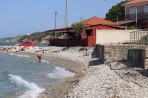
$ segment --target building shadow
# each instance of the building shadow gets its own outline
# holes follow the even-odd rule
[[[141,66],[130,61],[131,60],[126,60],[125,62],[121,62],[125,65],[126,65],[127,69],[132,68],[136,71],[142,75],[146,77],[148,77],[148,69],[145,69]]]
[[[89,66],[94,66],[98,65],[103,64],[103,62],[99,57],[98,59],[92,60],[89,62]]]
[[[92,60],[89,62],[89,66],[94,66],[102,64],[104,64],[104,46],[102,45],[96,45],[91,54]]]
[[[123,64],[123,62],[117,62],[113,64],[114,63],[111,63],[107,62],[109,63],[104,63],[109,66],[111,70],[122,70],[127,69],[127,67],[125,68],[126,67],[118,68],[114,68],[114,66],[118,66],[119,64]]]
[[[148,70],[146,69],[147,70],[144,69],[142,70],[135,70],[137,71],[141,74],[146,77],[148,77]]]
[[[144,69],[144,60],[143,62],[144,58],[144,50],[142,49],[129,49],[128,51],[127,58],[126,60],[118,61],[114,64],[110,62],[105,62],[104,55],[105,54],[104,51],[104,46],[100,45],[96,45],[91,54],[92,59],[89,63],[89,66],[96,66],[102,64],[107,64],[110,68],[112,70],[124,70],[131,69],[138,72],[139,73],[147,78],[148,76],[148,70]],[[122,67],[118,67],[119,63],[120,64],[126,65]]]

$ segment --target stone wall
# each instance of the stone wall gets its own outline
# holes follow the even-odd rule
[[[106,48],[105,49],[104,52],[105,50],[104,57],[107,62],[108,61],[117,61],[126,60],[127,59],[128,49],[131,47],[128,45],[108,45],[104,47]]]
[[[148,47],[145,51],[145,55],[144,68],[147,69],[148,69]]]
[[[131,62],[133,62],[131,63],[135,66],[139,66],[137,67],[142,66],[140,67],[144,68],[145,54],[145,49],[128,49],[128,57],[127,55],[128,59],[127,60]]]
[[[121,61],[128,60],[134,63],[136,62],[137,63],[136,61],[138,61],[139,65],[137,66],[140,66],[140,64],[143,68],[148,69],[148,46],[144,46],[136,45],[133,46],[129,45],[106,45],[104,48],[104,61],[109,62],[117,61]],[[137,65],[136,63],[135,65]]]
[[[128,66],[140,66],[146,69],[148,69],[148,46],[137,45],[133,45],[115,44],[117,45],[113,44],[115,45],[105,45],[107,46],[100,45],[96,45],[96,47],[95,47],[93,52],[91,53],[95,55],[91,55],[93,56],[91,57],[100,58],[99,61],[100,59],[102,63],[107,62],[112,62],[125,61],[132,62],[129,64],[133,64]]]

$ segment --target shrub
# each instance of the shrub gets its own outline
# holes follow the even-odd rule
[[[87,49],[85,47],[81,47],[79,50],[79,51],[83,51]]]

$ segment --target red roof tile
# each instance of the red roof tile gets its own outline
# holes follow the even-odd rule
[[[106,25],[115,25],[115,23],[101,18],[99,18],[95,16],[93,17],[83,21],[80,22],[85,24],[86,25],[90,25],[88,26],[93,25],[97,25],[101,24]]]
[[[115,23],[101,18],[99,18],[95,16],[86,20],[80,22],[86,25],[92,26],[99,25],[107,25],[114,26],[118,24]],[[48,32],[59,31],[72,30],[72,27],[63,27],[65,28],[60,28],[56,29],[48,30]]]
[[[148,2],[148,0],[133,0],[131,1],[126,3],[123,5],[128,5],[140,3]]]

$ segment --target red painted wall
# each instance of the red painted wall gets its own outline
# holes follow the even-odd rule
[[[94,26],[89,28],[92,29],[92,33],[91,36],[86,36],[86,32],[84,32],[86,31],[82,32],[82,40],[72,40],[74,39],[70,40],[72,39],[68,40],[64,40],[58,39],[53,40],[53,41],[52,45],[59,46],[65,46],[66,43],[66,46],[95,46],[96,44],[96,29],[110,30],[108,29],[113,30],[118,30],[118,28],[109,26],[101,25],[99,26]]]
[[[58,46],[66,46],[64,45],[69,46],[87,46],[87,41],[85,40],[76,40],[70,39],[66,40],[58,39],[54,39],[51,45]]]
[[[86,32],[84,32],[86,31],[82,32],[82,37],[83,41],[85,39],[88,39],[84,41],[87,41],[87,46],[95,46],[96,44],[96,29],[100,29],[109,30],[118,30],[118,28],[109,26],[101,25],[97,26],[90,27],[91,30],[92,28],[92,32],[91,36],[86,36]]]

